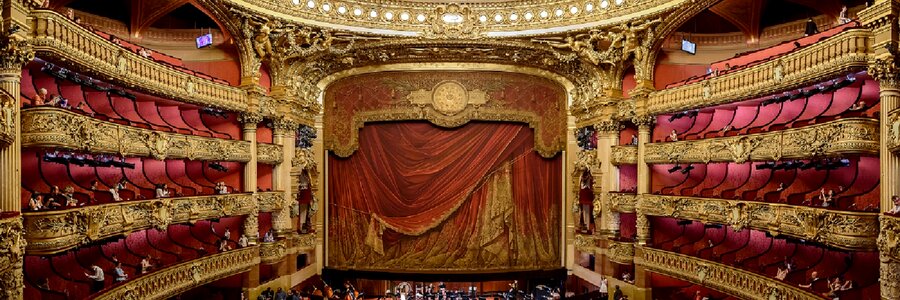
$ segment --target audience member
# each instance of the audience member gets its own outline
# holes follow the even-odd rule
[[[76,207],[80,205],[78,201],[74,196],[74,187],[70,186],[67,186],[63,195],[63,196],[66,200],[65,205],[67,207]]]
[[[140,263],[140,272],[141,274],[145,274],[149,273],[149,272],[152,267],[152,263],[151,265],[149,257],[143,257]]]
[[[220,239],[219,242],[218,250],[221,252],[223,252],[231,250],[231,246],[228,244],[228,240],[224,239]]]
[[[274,232],[271,228],[269,231],[267,231],[263,238],[263,242],[268,242],[266,243],[274,242],[275,240],[274,236]]]
[[[92,273],[85,273],[85,276],[92,280],[91,289],[91,293],[96,293],[104,289],[105,285],[105,279],[103,270],[97,265],[92,265],[90,269]]]
[[[674,142],[674,141],[678,141],[678,135],[676,131],[676,130],[673,129],[670,134],[669,136],[670,140]]]
[[[217,194],[228,194],[228,189],[227,185],[223,182],[217,182],[215,188]]]
[[[893,204],[893,208],[886,213],[890,214],[900,214],[900,196],[896,196],[896,195],[891,197]]]
[[[808,36],[816,34],[819,32],[816,24],[813,20],[812,18],[808,18],[805,29],[805,36]]]
[[[821,280],[819,279],[817,271],[812,271],[810,275],[810,276],[809,280],[807,284],[800,284],[799,286],[803,288],[811,288],[812,286],[815,282]]]
[[[854,103],[849,109],[848,107],[848,111],[858,111],[866,109],[866,105],[865,101],[861,101]]]
[[[114,273],[114,280],[116,283],[120,283],[126,281],[128,276],[122,267],[122,263],[121,262],[117,262],[115,266]]]
[[[158,184],[156,187],[155,194],[156,192],[156,198],[166,198],[170,196],[170,192],[169,192],[167,184]]]
[[[112,194],[113,200],[117,202],[122,200],[119,194],[119,190],[122,190],[126,188],[126,183],[125,179],[123,179],[120,181],[112,188],[108,191]]]
[[[781,267],[778,267],[776,276],[774,277],[779,280],[784,280],[788,274],[789,273],[789,269],[787,268],[782,269]]]
[[[243,248],[247,247],[249,243],[249,239],[248,238],[245,234],[241,234],[240,238],[239,236],[238,245],[239,247]]]
[[[29,198],[29,202],[28,206],[30,210],[35,211],[39,211],[43,209],[43,196],[37,193],[33,193],[30,199]]]
[[[846,5],[843,5],[841,9],[838,19],[838,24],[841,25],[846,24],[852,21],[848,16],[848,10]]]
[[[45,105],[46,101],[48,101],[48,93],[47,89],[43,88],[39,88],[37,93],[34,97],[32,105],[37,106],[41,106]]]
[[[638,137],[636,135],[632,134],[631,137],[631,145],[636,145],[634,146],[638,145],[639,141],[638,143]]]

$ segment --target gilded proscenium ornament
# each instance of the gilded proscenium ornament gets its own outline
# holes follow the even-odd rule
[[[64,109],[52,107],[36,107],[23,110],[21,118],[22,147],[40,147],[69,149],[97,153],[107,153],[128,156],[152,157],[157,159],[174,158],[185,158],[193,160],[208,160],[245,162],[250,160],[250,142],[162,132],[123,125],[99,120]]]
[[[637,146],[631,145],[619,145],[611,147],[610,162],[614,165],[636,164],[638,151]]]
[[[284,198],[284,193],[280,191],[273,192],[260,192],[256,193],[259,205],[259,212],[268,212],[279,211],[283,208],[285,203]]]
[[[640,247],[636,252],[634,263],[643,267],[648,271],[669,276],[711,288],[741,299],[756,300],[786,299],[795,300],[820,300],[821,296],[799,288],[793,284],[763,275],[746,271],[707,260],[672,252],[644,247]]]
[[[165,299],[216,280],[244,272],[260,263],[259,250],[257,246],[245,247],[185,262],[158,270],[151,273],[134,279],[110,289],[92,299],[100,300],[144,300]]]
[[[850,72],[864,70],[868,65],[872,40],[870,31],[865,29],[849,29],[825,40],[787,54],[776,60],[772,60],[717,76],[691,83],[650,93],[647,108],[651,114],[660,114],[735,102],[768,95],[832,79]]]
[[[22,299],[22,292],[24,287],[23,270],[23,258],[25,254],[26,241],[22,235],[24,231],[21,218],[17,217],[0,219],[0,298],[5,299]]]
[[[875,250],[879,230],[878,225],[878,215],[874,213],[832,210],[828,209],[761,202],[677,196],[669,196],[645,194],[638,197],[637,209],[648,216],[668,217],[699,221],[705,223],[729,225],[736,230],[747,228],[765,231],[777,235],[785,235],[848,250]]]
[[[33,19],[31,44],[40,57],[51,58],[57,63],[66,63],[70,69],[98,78],[102,78],[114,84],[139,90],[146,93],[201,105],[221,108],[236,111],[244,111],[248,109],[247,93],[241,89],[186,73],[139,55],[130,51],[123,51],[122,47],[111,42],[75,23],[67,17],[50,10],[33,10],[30,15]]]
[[[632,193],[623,193],[611,192],[606,194],[609,201],[610,209],[612,212],[625,213],[635,213],[635,205],[637,201],[637,195]]]
[[[283,146],[274,144],[258,143],[257,146],[257,160],[259,163],[270,164],[280,164],[283,160]]]
[[[880,275],[881,295],[882,299],[897,299],[900,295],[900,218],[895,216],[883,215],[880,218],[880,234],[877,241],[881,264],[879,269],[881,276]]]
[[[769,132],[739,136],[672,142],[648,143],[645,154],[647,163],[663,164],[668,163],[692,163],[766,161],[785,159],[800,159],[823,156],[837,156],[849,154],[877,154],[879,150],[879,129],[877,120],[866,118],[845,118],[800,128],[795,128],[774,132]]]
[[[24,221],[28,243],[27,252],[31,255],[44,255],[56,253],[77,247],[86,243],[120,235],[126,235],[132,232],[152,228],[163,230],[172,224],[251,214],[256,212],[256,203],[253,194],[243,193],[209,196],[197,196],[122,202],[62,210],[31,212],[24,212]]]

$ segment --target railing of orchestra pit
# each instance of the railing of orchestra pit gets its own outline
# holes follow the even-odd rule
[[[743,69],[689,84],[650,93],[648,101],[648,112],[653,115],[746,100],[825,80],[867,67],[872,40],[870,31],[866,29],[850,29],[825,40],[787,54],[781,57]]]
[[[68,209],[32,212],[24,212],[24,227],[26,231],[27,246],[26,250],[29,255],[46,255],[65,251],[87,243],[118,235],[125,235],[135,231],[153,228],[164,230],[171,224],[182,223],[256,213],[257,207],[253,194],[247,193],[221,195],[185,197],[130,201]]]
[[[96,119],[61,108],[51,107],[37,107],[22,110],[21,125],[22,147],[38,147],[59,148],[91,152],[133,156],[152,157],[156,159],[175,158],[185,158],[193,160],[208,160],[245,162],[251,159],[250,149],[251,143],[247,141],[222,139],[163,132],[123,125]]]
[[[216,82],[179,71],[171,67],[140,56],[111,42],[75,23],[59,13],[49,10],[33,10],[30,15],[33,19],[31,43],[39,56],[47,56],[57,58],[61,61],[69,62],[80,72],[110,81],[122,86],[133,88],[151,94],[205,106],[209,106],[236,111],[248,111],[248,94],[239,88]]]

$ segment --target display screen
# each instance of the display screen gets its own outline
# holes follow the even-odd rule
[[[691,54],[695,54],[696,52],[696,44],[689,41],[685,39],[682,40],[681,50]]]
[[[196,38],[197,49],[198,48],[202,48],[208,46],[212,44],[212,35],[213,34],[209,33],[208,34],[202,35]]]

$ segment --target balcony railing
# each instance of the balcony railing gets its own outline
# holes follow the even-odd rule
[[[630,193],[607,193],[608,197],[611,211],[615,212],[624,213],[635,213],[636,194]]]
[[[605,250],[607,258],[611,261],[622,264],[632,264],[634,257],[635,253],[634,244],[630,242],[624,242],[609,240],[607,244],[609,246]]]
[[[151,94],[205,106],[211,106],[236,111],[246,111],[248,107],[248,94],[239,88],[216,82],[179,71],[171,67],[140,56],[111,42],[88,30],[56,12],[48,10],[34,10],[30,15],[33,19],[31,43],[39,56],[55,57],[62,61],[70,62],[81,72]]]
[[[611,156],[610,160],[613,165],[635,164],[637,163],[638,151],[637,146],[613,146],[611,149]]]
[[[846,118],[828,122],[799,128],[780,131],[729,137],[674,142],[650,143],[646,145],[645,160],[649,163],[692,163],[766,161],[785,159],[798,159],[822,156],[831,156],[849,154],[877,154],[879,150],[879,129],[877,120],[865,118]]]
[[[131,201],[61,210],[30,212],[24,213],[27,244],[26,250],[29,255],[44,255],[56,253],[77,247],[83,244],[118,235],[125,235],[135,231],[153,228],[164,230],[171,224],[190,222],[232,216],[237,216],[255,213],[257,208],[253,194],[243,193],[208,196],[199,196]]]
[[[644,194],[638,197],[637,212],[652,216],[670,217],[698,221],[705,223],[726,224],[738,229],[747,227],[776,234],[790,236],[843,249],[854,250],[875,250],[879,231],[878,213],[855,212],[760,202],[676,196],[668,196]]]
[[[643,266],[648,271],[669,276],[715,289],[741,299],[764,300],[771,299],[794,300],[819,300],[823,297],[794,286],[789,283],[714,262],[676,253],[644,247],[639,247],[634,259],[635,264]]]
[[[259,247],[260,251],[260,256],[262,264],[272,264],[280,261],[289,254],[294,254],[315,249],[317,241],[317,236],[314,234],[305,234],[293,233],[288,238],[268,243],[260,243]]]
[[[247,271],[252,267],[260,263],[258,247],[248,247],[240,249],[233,250],[189,261],[159,270],[152,273],[127,282],[109,290],[93,298],[97,300],[144,299],[166,299],[210,282]]]
[[[798,50],[776,59],[737,71],[678,87],[657,91],[650,94],[648,101],[648,110],[652,115],[735,102],[773,94],[793,88],[833,78],[853,71],[865,69],[868,65],[869,55],[872,41],[870,31],[863,29],[851,29],[820,42]]]
[[[262,212],[267,212],[278,211],[283,209],[284,203],[284,192],[280,191],[276,191],[272,192],[258,192],[257,197],[259,205],[259,210]]]
[[[250,142],[246,141],[220,139],[156,131],[123,125],[96,119],[67,110],[53,107],[37,107],[23,110],[21,119],[22,147],[40,147],[69,149],[97,153],[104,153],[131,156],[152,157],[156,159],[175,158],[185,158],[193,160],[205,160],[245,162],[250,160]]]
[[[257,160],[259,163],[270,164],[277,164],[282,162],[284,157],[282,145],[259,143],[257,146]]]

